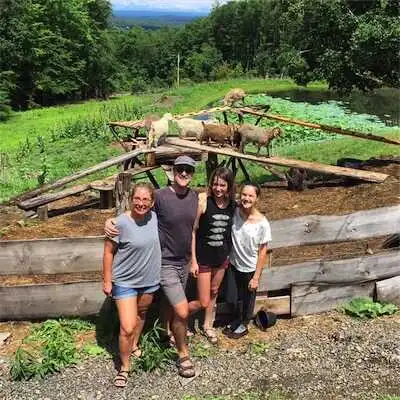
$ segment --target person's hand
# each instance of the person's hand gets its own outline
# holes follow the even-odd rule
[[[190,271],[194,278],[197,278],[199,273],[199,267],[197,262],[192,262],[191,266],[191,270]]]
[[[104,280],[103,285],[103,292],[107,297],[111,296],[112,292],[112,282],[105,282]]]
[[[256,291],[258,287],[259,284],[259,280],[255,278],[252,278],[249,282],[248,289],[251,291]]]
[[[117,230],[115,226],[116,220],[115,218],[108,218],[105,223],[104,232],[107,237],[114,237],[119,235],[119,231]]]

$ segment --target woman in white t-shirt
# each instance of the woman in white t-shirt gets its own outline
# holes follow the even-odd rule
[[[256,207],[257,200],[260,194],[260,186],[254,183],[246,183],[243,187],[240,194],[239,206],[235,211],[232,226],[232,249],[229,258],[232,270],[234,274],[238,297],[235,314],[235,319],[222,332],[230,338],[240,338],[248,333],[247,326],[253,315],[255,303],[256,293],[263,267],[267,262],[267,249],[268,243],[271,239],[271,232],[270,225],[264,215],[259,212]]]

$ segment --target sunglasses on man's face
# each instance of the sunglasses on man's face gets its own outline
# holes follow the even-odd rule
[[[178,173],[181,173],[186,172],[188,174],[193,174],[194,172],[194,168],[192,166],[186,165],[179,165],[174,167]]]

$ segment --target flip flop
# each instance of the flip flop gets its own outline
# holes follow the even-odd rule
[[[178,372],[181,377],[187,378],[191,378],[195,376],[195,372],[194,365],[189,356],[179,358],[176,363],[176,364],[178,368]]]
[[[114,379],[113,381],[114,385],[114,386],[122,388],[126,387],[128,379],[129,373],[129,371],[120,370]]]

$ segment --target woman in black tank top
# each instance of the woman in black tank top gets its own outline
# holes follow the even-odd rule
[[[224,276],[225,271],[228,266],[228,257],[231,247],[231,228],[235,205],[234,194],[235,196],[234,177],[232,171],[225,167],[215,169],[210,178],[207,196],[199,197],[199,207],[192,237],[192,260],[191,273],[197,280],[198,299],[190,302],[189,307],[190,314],[205,308],[205,318],[202,332],[212,344],[217,344],[216,332],[213,328],[213,320],[214,310],[219,288]]]

